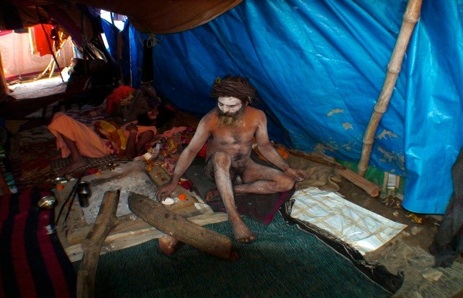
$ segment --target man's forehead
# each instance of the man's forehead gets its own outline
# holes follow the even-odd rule
[[[241,100],[238,98],[230,96],[227,97],[225,96],[221,97],[218,97],[218,102],[219,102],[224,105],[234,105],[241,104]]]

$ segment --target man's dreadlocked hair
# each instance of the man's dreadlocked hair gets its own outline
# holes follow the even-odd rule
[[[255,97],[256,93],[255,88],[249,83],[247,79],[237,76],[228,75],[223,78],[216,78],[212,87],[211,94],[210,94],[213,98],[224,97],[235,97],[241,100],[243,104],[250,104]]]

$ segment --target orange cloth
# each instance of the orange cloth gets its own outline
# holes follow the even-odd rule
[[[75,142],[81,155],[94,158],[102,157],[111,154],[111,149],[106,145],[106,141],[102,138],[91,128],[84,124],[61,112],[59,112],[54,115],[52,121],[47,127],[56,138],[57,149],[60,149],[62,158],[68,157],[71,153],[62,136],[64,136]]]
[[[60,149],[62,158],[68,157],[71,153],[62,136],[64,136],[75,142],[79,152],[83,156],[98,158],[114,153],[108,145],[108,140],[101,137],[90,127],[61,112],[59,112],[54,115],[52,121],[47,127],[56,138],[57,149]],[[153,126],[141,126],[137,125],[137,134],[136,139],[141,134],[147,131],[152,131],[156,136],[156,128]],[[127,139],[131,133],[124,128],[130,123],[123,125],[122,130]],[[116,148],[116,144],[113,143],[113,148]],[[120,150],[123,148],[118,148],[116,149]]]

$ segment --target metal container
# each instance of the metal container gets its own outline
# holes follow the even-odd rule
[[[78,183],[76,190],[78,197],[80,206],[85,208],[89,206],[89,199],[91,195],[90,183],[85,181],[82,181]]]
[[[49,196],[44,196],[38,201],[38,205],[40,208],[51,209],[55,207],[56,203],[56,198],[53,196],[47,195]]]
[[[53,183],[56,185],[57,184],[64,183],[68,182],[68,179],[65,177],[59,177],[61,176],[57,177],[53,179]]]

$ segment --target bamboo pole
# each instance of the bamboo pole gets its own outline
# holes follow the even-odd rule
[[[374,138],[380,121],[387,108],[400,71],[404,55],[406,50],[416,23],[419,21],[422,0],[409,0],[405,11],[401,28],[388,66],[388,70],[382,90],[380,94],[363,139],[363,146],[360,160],[358,166],[358,174],[363,177],[368,167],[371,154],[372,146],[374,142]]]

